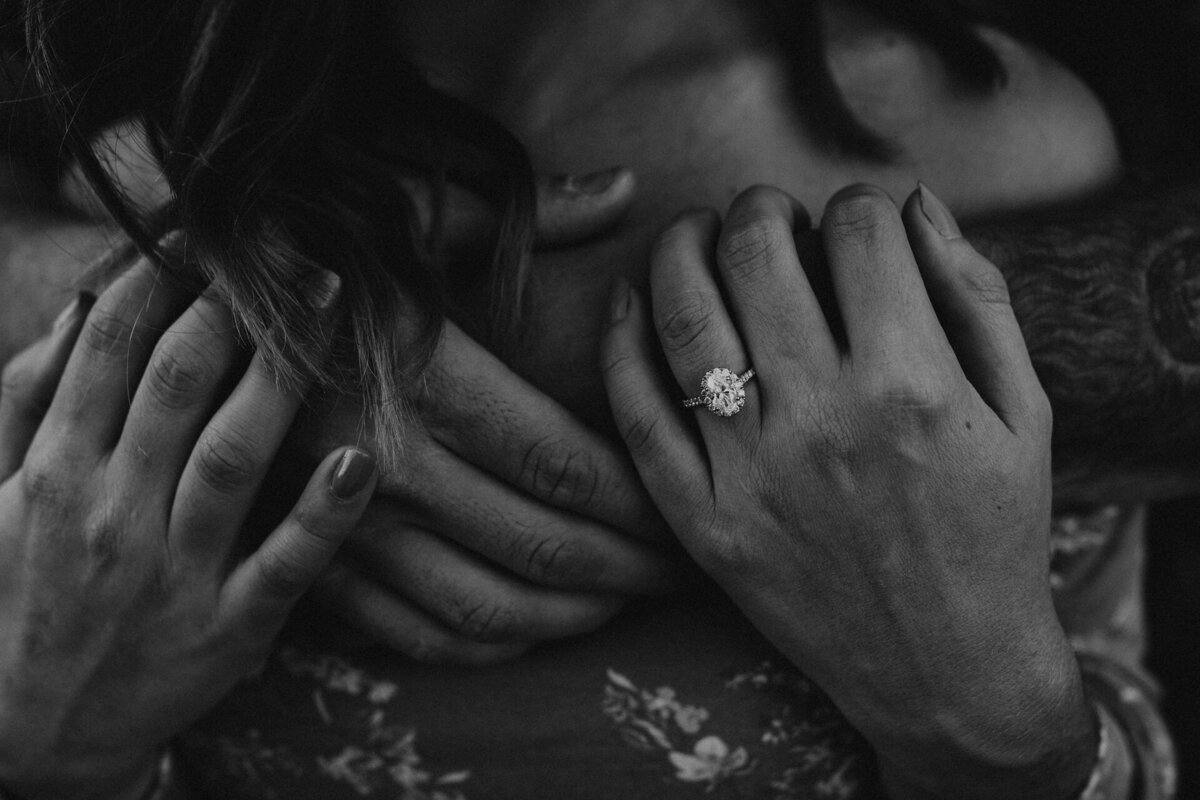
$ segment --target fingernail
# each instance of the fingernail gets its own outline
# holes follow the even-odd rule
[[[341,280],[338,275],[328,270],[321,270],[319,275],[309,287],[307,291],[308,297],[314,309],[323,311],[333,306],[340,293]]]
[[[929,222],[945,239],[960,238],[962,234],[952,214],[943,202],[923,183],[918,182],[919,203],[923,214]]]
[[[166,252],[173,252],[177,249],[181,251],[185,245],[187,240],[186,233],[181,229],[172,229],[165,234],[158,240],[157,244],[160,250]]]
[[[331,480],[330,488],[333,495],[340,500],[347,500],[351,499],[361,492],[368,484],[375,470],[375,461],[371,455],[354,447],[345,452],[340,460]]]
[[[65,307],[55,319],[52,328],[57,331],[64,327],[79,314],[80,299],[76,297]]]
[[[877,197],[883,199],[891,200],[891,197],[882,189],[871,184],[859,183],[845,186],[840,189],[833,194],[828,201],[827,206],[840,202],[860,197]]]
[[[622,170],[620,166],[587,174],[583,176],[568,175],[561,178],[561,186],[565,192],[582,195],[596,195],[601,194],[611,187]]]
[[[627,279],[622,276],[616,276],[613,280],[612,289],[610,295],[610,323],[615,324],[623,320],[627,316],[631,298],[631,287]]]
[[[74,320],[87,314],[95,300],[95,295],[85,291],[80,291],[74,299],[62,310],[53,323],[53,330],[59,330],[65,327]]]

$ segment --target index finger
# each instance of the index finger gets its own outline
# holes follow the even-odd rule
[[[549,504],[645,537],[666,537],[666,526],[624,452],[584,425],[559,404],[533,387],[449,322],[426,373],[426,387],[417,403],[434,439],[482,469]]]
[[[143,256],[106,289],[92,307],[84,323],[38,437],[51,436],[63,440],[80,456],[95,455],[108,450],[120,436],[129,405],[150,354],[160,336],[190,300],[190,293],[153,259]]]

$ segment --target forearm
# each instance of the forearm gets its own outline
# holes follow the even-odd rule
[[[930,705],[920,716],[891,720],[884,731],[863,730],[878,752],[881,772],[891,800],[1003,800],[1018,797],[1028,800],[1075,800],[1096,762],[1097,734],[1094,712],[1087,701],[1083,681],[1073,653],[1061,632],[1049,631],[1025,642],[1014,642],[1012,636],[996,629],[989,638],[992,643],[988,653],[977,655],[978,664],[945,672],[953,677],[928,690]],[[869,717],[888,720],[873,713]]]
[[[1194,491],[1200,484],[1200,414],[1194,413],[1200,400],[1200,187],[1158,188],[1128,183],[1090,205],[965,227],[967,237],[1003,271],[1033,364],[1054,408],[1055,503],[1140,501]]]
[[[1003,270],[1024,336],[1040,378],[1055,407],[1056,501],[1136,500],[1195,488],[1198,461],[1191,457],[1197,441],[1196,403],[1200,396],[1200,272],[1200,189],[1126,185],[1087,207],[1055,211],[967,227],[967,236]],[[883,744],[881,766],[895,798],[990,797],[978,787],[994,787],[997,797],[1077,797],[1097,759],[1096,694],[1086,700],[1080,673],[1075,669],[1058,701],[1029,705],[1018,720],[998,687],[979,686],[980,707],[995,710],[995,723],[985,711],[981,730],[997,726],[981,749],[970,747],[974,735],[954,736],[960,725],[941,726],[950,732],[934,746],[920,745],[921,758],[903,758],[904,749]],[[1118,764],[1115,778],[1103,778],[1113,786],[1130,785],[1130,774],[1121,775],[1120,758],[1129,756],[1130,731],[1110,738],[1105,753]],[[1161,758],[1148,752],[1136,755],[1143,775],[1152,774]],[[1040,668],[1034,665],[1025,679],[1012,675],[1016,685],[1036,686]],[[1068,651],[1054,659],[1060,670],[1073,658]]]

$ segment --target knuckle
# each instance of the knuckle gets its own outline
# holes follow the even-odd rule
[[[151,360],[145,382],[157,403],[168,409],[181,409],[195,404],[197,393],[213,381],[215,371],[207,358],[195,346],[176,339],[169,347],[159,346]]]
[[[960,279],[968,292],[978,301],[988,305],[1009,306],[1011,302],[1009,287],[1001,271],[989,261],[979,256],[968,260],[966,265],[960,270]]]
[[[661,418],[656,411],[650,399],[645,397],[629,397],[614,407],[614,415],[619,433],[632,455],[644,454],[650,451],[657,440],[658,428],[661,423]]]
[[[728,226],[720,246],[718,262],[735,278],[748,279],[770,268],[785,251],[790,242],[790,231],[784,229],[778,220],[760,216],[741,221]]]
[[[306,538],[313,546],[327,547],[338,544],[342,538],[337,521],[333,519],[324,507],[314,508],[303,506],[294,512],[294,520]]]
[[[562,506],[586,505],[591,502],[598,493],[600,481],[594,455],[566,445],[556,437],[548,436],[531,444],[524,453],[519,472],[521,484],[527,486],[532,493],[552,504]]]
[[[888,196],[878,190],[858,192],[833,200],[827,208],[825,217],[828,229],[834,241],[849,244],[862,244],[875,240],[886,226],[891,223],[894,215],[894,206]]]
[[[752,542],[748,537],[735,535],[731,532],[741,529],[736,523],[731,527],[716,527],[709,530],[708,534],[701,539],[699,546],[695,548],[695,554],[698,562],[705,570],[728,579],[741,575],[752,574],[754,564],[757,557]]]
[[[299,555],[286,548],[274,547],[262,551],[256,561],[258,582],[267,596],[285,599],[295,597],[302,593],[309,583],[309,576]]]
[[[69,477],[63,463],[59,460],[31,454],[27,459],[21,474],[21,484],[25,497],[32,501],[53,504],[69,493]]]
[[[610,384],[616,383],[615,379],[637,367],[637,359],[630,351],[607,344],[601,348],[601,373],[608,378]]]
[[[95,354],[121,356],[129,351],[132,340],[137,334],[135,326],[120,315],[110,311],[93,310],[82,330],[78,340],[80,347]]]
[[[197,476],[210,488],[221,493],[232,493],[243,489],[257,478],[260,468],[253,444],[244,437],[210,428],[202,436],[196,447],[197,456],[195,462]]]
[[[515,537],[512,541],[510,559],[519,573],[532,582],[546,586],[567,586],[573,584],[579,577],[587,575],[592,567],[575,542],[556,537],[552,534],[541,530],[529,530]]]
[[[117,565],[121,560],[122,548],[127,537],[127,516],[118,510],[111,507],[106,507],[86,521],[81,532],[91,571],[96,574],[103,574]]]
[[[713,316],[716,310],[713,300],[706,294],[696,291],[689,291],[678,297],[662,318],[660,326],[660,333],[663,346],[668,353],[677,353],[688,350],[702,336],[708,331],[713,322]]]
[[[644,383],[640,375],[642,367],[641,357],[629,350],[606,345],[601,352],[601,369],[610,402],[616,411],[625,407],[627,397],[636,392],[639,396],[644,394]]]
[[[505,638],[513,628],[513,611],[504,605],[489,601],[480,601],[467,604],[457,610],[453,624],[455,630],[466,638],[478,641],[494,641]]]

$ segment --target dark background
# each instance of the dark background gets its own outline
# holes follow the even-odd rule
[[[1200,499],[1158,505],[1151,509],[1147,582],[1147,596],[1150,637],[1149,665],[1166,690],[1163,704],[1168,722],[1175,735],[1181,771],[1180,800],[1200,797],[1200,633]]]

